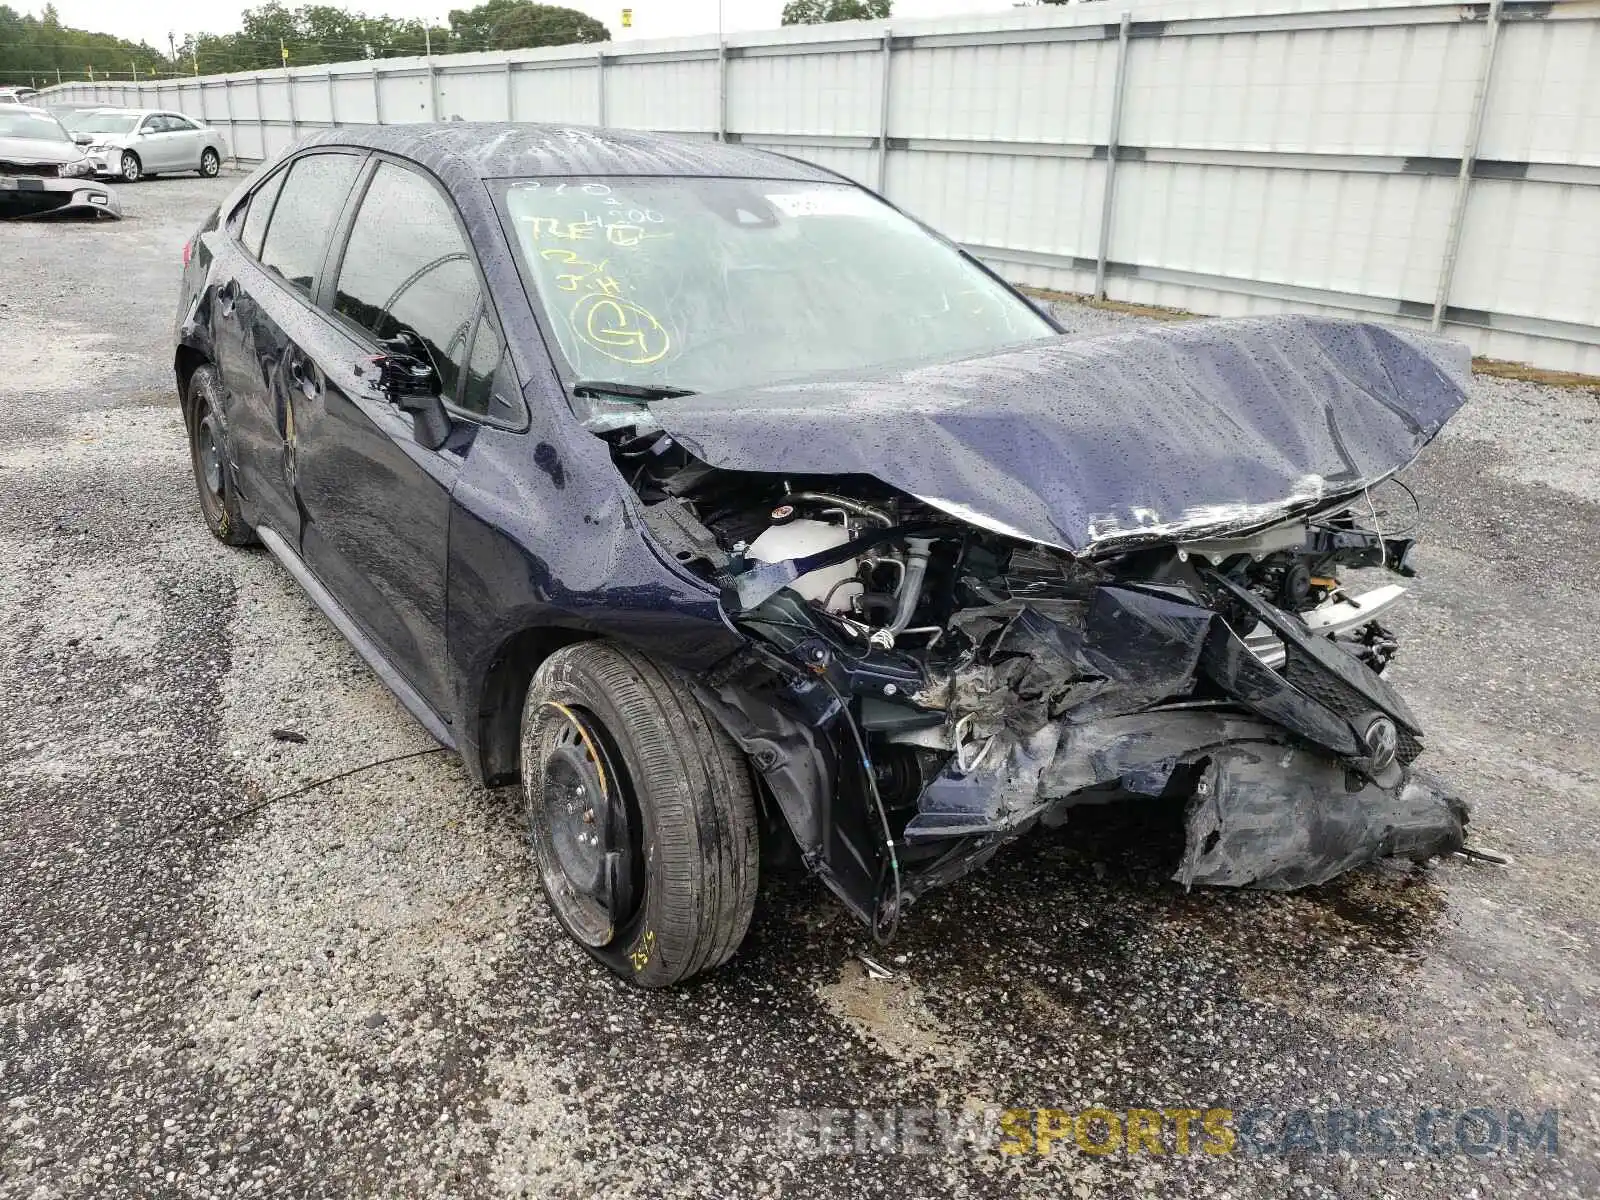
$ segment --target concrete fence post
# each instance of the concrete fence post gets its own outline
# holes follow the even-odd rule
[[[1094,299],[1103,300],[1106,294],[1105,283],[1114,210],[1116,170],[1129,50],[1131,19],[1129,11],[1123,11],[1118,28],[1112,102],[1106,152],[1102,201],[1099,224],[1094,287]]]
[[[506,121],[515,123],[515,85],[512,62],[508,59],[504,65],[505,101]]]
[[[602,128],[606,126],[605,55],[604,49],[597,52],[596,63],[596,94],[597,114],[596,125]]]
[[[335,79],[330,69],[326,74],[327,97],[329,110],[329,122],[331,127],[338,127],[339,123],[337,112],[337,101]]]
[[[728,138],[728,46],[725,38],[719,37],[717,64],[717,113],[716,138],[717,142],[726,142]]]
[[[1490,98],[1493,70],[1501,25],[1503,0],[1491,0],[1473,104],[1459,169],[1437,289],[1430,322],[1430,329],[1437,332],[1442,326],[1457,263],[1472,175]]]
[[[372,84],[374,108],[374,123],[380,125],[384,123],[383,117],[381,80],[379,68],[375,61],[372,70]]]
[[[265,160],[268,156],[267,149],[265,114],[262,96],[261,79],[261,74],[257,72],[254,76],[254,94],[256,110],[256,125],[261,159]]]
[[[880,108],[878,126],[876,176],[876,189],[880,195],[886,194],[890,113],[890,95],[893,42],[891,31],[885,27],[882,38],[882,52],[880,74]]]
[[[298,140],[298,124],[296,100],[295,93],[298,81],[285,69],[284,74],[289,126],[289,136],[291,144]]]
[[[224,78],[224,95],[226,120],[228,127],[228,140],[234,160],[238,162],[239,147],[236,122],[232,98],[233,82],[230,76]]]

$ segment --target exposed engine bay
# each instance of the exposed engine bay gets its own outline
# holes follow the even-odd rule
[[[658,544],[679,564],[720,588],[724,618],[749,639],[749,649],[700,683],[700,698],[751,757],[811,867],[883,938],[911,898],[967,872],[1035,824],[1061,825],[1073,806],[1135,796],[1187,796],[1186,850],[1175,874],[1180,882],[1289,888],[1315,884],[1380,855],[1425,857],[1461,847],[1466,810],[1410,767],[1422,747],[1416,718],[1380,676],[1398,647],[1382,619],[1405,591],[1396,583],[1353,594],[1340,576],[1369,567],[1409,577],[1412,539],[1386,530],[1370,490],[1230,535],[1073,554],[988,530],[867,476],[780,476],[712,468],[647,419],[599,424]]]

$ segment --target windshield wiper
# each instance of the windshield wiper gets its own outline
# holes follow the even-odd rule
[[[617,381],[593,380],[579,380],[572,385],[571,389],[574,395],[601,398],[612,397],[646,403],[653,401],[695,395],[695,390],[662,385],[639,384]]]

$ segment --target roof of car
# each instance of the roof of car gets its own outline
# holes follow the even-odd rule
[[[805,180],[834,180],[838,177],[818,167],[779,155],[743,146],[647,132],[550,124],[452,122],[428,125],[350,126],[321,131],[308,140],[310,144],[355,146],[390,152],[439,168],[447,162],[483,179],[573,175],[648,176],[684,176]]]

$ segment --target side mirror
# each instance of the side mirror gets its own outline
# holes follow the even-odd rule
[[[77,133],[73,135],[74,143],[81,146],[93,145],[94,138],[92,134],[86,133]]]
[[[439,381],[433,368],[426,360],[401,350],[373,359],[378,375],[376,386],[399,409],[412,415],[414,436],[418,443],[429,449],[438,449],[449,437],[450,423],[439,395]]]

